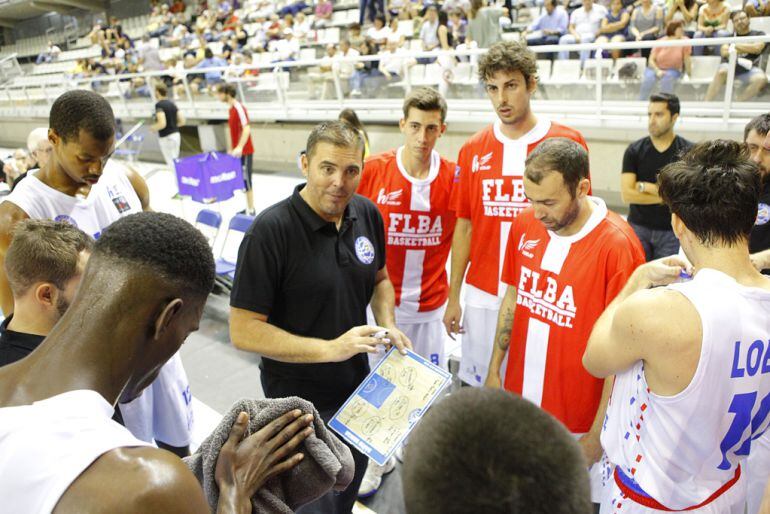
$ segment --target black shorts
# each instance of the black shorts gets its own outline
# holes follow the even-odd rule
[[[241,162],[244,181],[246,191],[252,191],[252,176],[253,154],[246,155],[241,155]]]

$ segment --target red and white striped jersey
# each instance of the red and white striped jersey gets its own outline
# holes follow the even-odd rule
[[[594,204],[592,214],[579,232],[571,236],[561,236],[549,231],[535,218],[533,208],[525,209],[513,223],[501,278],[503,282],[516,288],[517,292],[504,389],[520,394],[556,417],[574,434],[586,433],[592,425],[602,392],[603,380],[592,377],[582,365],[582,357],[593,326],[605,308],[621,290],[636,267],[645,262],[644,251],[631,227],[618,215],[608,210],[601,199],[589,197]]]
[[[401,157],[404,147],[375,155],[366,160],[362,177],[357,192],[375,202],[383,217],[386,234],[386,266],[396,293],[396,305],[399,312],[399,319],[405,322],[423,322],[442,314],[438,310],[445,302],[448,296],[448,283],[446,273],[446,263],[451,244],[456,218],[450,207],[450,200],[454,182],[455,164],[440,157],[436,151],[432,152],[430,172],[425,179],[417,179],[409,175],[405,169]]]
[[[472,225],[470,255],[470,265],[466,278],[468,289],[466,296],[469,302],[479,294],[495,295],[501,300],[505,290],[499,279],[505,250],[512,221],[529,204],[524,192],[523,177],[526,158],[543,139],[555,137],[564,137],[574,140],[587,149],[585,141],[579,131],[541,118],[532,130],[515,141],[502,134],[499,120],[472,136],[461,148],[457,164],[458,183],[453,194],[452,204],[458,217],[469,219]],[[499,305],[499,300],[491,298],[493,302]]]

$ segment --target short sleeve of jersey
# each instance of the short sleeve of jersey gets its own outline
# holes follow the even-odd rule
[[[645,262],[645,255],[640,243],[634,234],[629,234],[633,239],[630,244],[616,245],[612,248],[606,268],[606,277],[605,306],[609,305],[624,287],[632,273],[637,267]]]
[[[356,191],[358,194],[366,197],[372,199],[372,190],[376,187],[374,186],[375,176],[379,170],[379,161],[375,159],[369,158],[364,163],[363,169],[358,187]]]
[[[522,216],[520,215],[513,219],[506,247],[501,275],[501,281],[506,284],[516,287],[518,283],[519,276],[517,262],[517,249],[516,245],[523,232],[521,228],[522,224]]]
[[[638,173],[638,158],[637,154],[638,150],[636,143],[633,143],[626,148],[623,159],[623,163],[621,173]]]
[[[460,150],[456,166],[452,193],[450,199],[450,208],[455,211],[457,218],[463,218],[470,219],[471,215],[470,208],[470,164],[467,157],[469,154],[465,145]]]
[[[239,249],[236,269],[230,301],[231,306],[262,314],[269,315],[274,305],[276,294],[279,288],[279,283],[282,272],[282,246],[275,236],[277,227],[270,227],[270,223],[262,222],[258,219],[243,239]]]

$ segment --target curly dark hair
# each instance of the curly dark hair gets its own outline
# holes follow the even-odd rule
[[[487,52],[480,57],[478,64],[478,73],[479,79],[483,82],[489,79],[498,72],[512,73],[516,71],[520,71],[524,77],[525,81],[529,83],[531,77],[537,77],[537,67],[535,54],[522,43],[514,41],[502,41],[492,45]]]
[[[115,120],[113,111],[108,101],[100,95],[91,91],[83,90],[73,90],[64,93],[55,100],[51,109],[49,117],[49,125],[64,142],[77,140],[82,129],[99,141],[105,141],[115,135]]]
[[[769,131],[770,133],[770,113],[766,113],[755,117],[745,126],[744,133],[744,142],[748,137],[749,133],[753,130],[760,136],[766,136]]]
[[[170,214],[155,212],[142,212],[123,217],[106,228],[96,243],[93,254],[94,259],[105,257],[139,266],[145,266],[173,284],[179,292],[197,296],[206,296],[212,291],[215,278],[215,264],[212,252],[205,237],[194,227],[186,221]]]
[[[411,435],[406,449],[402,477],[406,510],[411,514],[481,513],[488,514],[588,514],[592,513],[588,475],[581,452],[575,440],[556,419],[527,400],[504,390],[483,388],[464,388],[433,406]]]
[[[678,161],[667,165],[659,174],[659,193],[665,203],[682,221],[687,228],[706,246],[731,245],[747,241],[757,216],[761,177],[757,166],[749,160],[747,147],[734,141],[720,139],[696,144]]]

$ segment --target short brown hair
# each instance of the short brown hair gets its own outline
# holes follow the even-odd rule
[[[162,96],[166,97],[168,95],[168,91],[166,86],[164,83],[160,82],[155,85],[155,91]]]
[[[413,90],[405,99],[403,105],[403,109],[404,119],[408,118],[409,110],[413,108],[424,111],[440,111],[442,124],[445,121],[447,112],[447,103],[441,94],[433,88],[427,87],[422,87]]]
[[[684,26],[683,22],[680,20],[673,20],[668,23],[665,28],[666,36],[670,37],[674,35],[677,29]]]
[[[538,185],[548,173],[557,172],[561,174],[564,184],[574,199],[575,198],[578,184],[589,176],[589,161],[587,151],[578,143],[570,139],[564,138],[548,138],[539,144],[525,160],[525,177]]]
[[[360,148],[362,159],[364,152],[364,141],[360,132],[344,121],[335,120],[335,121],[324,122],[314,127],[307,141],[306,148],[306,154],[309,161],[312,157],[316,146],[320,143],[329,143],[338,147],[353,147]]]
[[[520,71],[528,83],[531,77],[536,78],[537,72],[536,55],[523,44],[515,41],[501,41],[491,46],[487,52],[480,57],[478,64],[478,74],[481,81],[486,81],[498,72],[503,72],[512,73],[516,71]]]
[[[14,297],[22,296],[36,283],[44,282],[53,283],[58,289],[64,289],[66,282],[78,273],[79,254],[83,251],[91,251],[94,244],[93,240],[81,230],[67,223],[44,220],[23,220],[14,227],[12,240],[5,257],[5,271]]]

